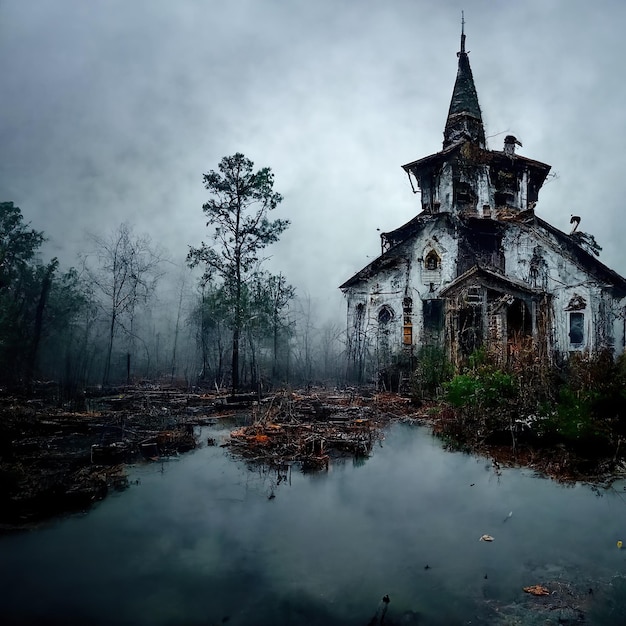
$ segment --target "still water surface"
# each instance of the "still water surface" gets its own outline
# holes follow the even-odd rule
[[[84,516],[72,516],[35,531],[0,538],[0,623],[166,625],[558,624],[576,613],[547,608],[549,603],[523,594],[522,586],[566,584],[577,594],[570,603],[583,609],[588,624],[626,624],[626,548],[619,550],[615,543],[622,538],[626,544],[626,492],[622,482],[609,491],[598,491],[583,485],[565,486],[537,477],[530,470],[504,469],[498,476],[488,460],[443,450],[427,428],[395,423],[369,460],[332,464],[329,473],[303,474],[294,470],[279,480],[275,473],[250,468],[229,457],[227,448],[204,447],[175,461],[131,468],[131,480],[136,482],[126,491],[104,501]],[[494,536],[493,544],[479,541],[483,533]],[[543,601],[544,611],[533,611],[533,602]],[[204,429],[202,437],[215,436],[215,429]],[[386,593],[391,597],[388,606],[380,601]]]

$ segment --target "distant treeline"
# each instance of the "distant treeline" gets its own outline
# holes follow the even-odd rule
[[[123,223],[106,235],[90,235],[75,267],[62,269],[57,259],[42,261],[42,246],[47,237],[24,220],[21,210],[10,201],[0,204],[0,385],[6,390],[28,390],[36,382],[53,382],[68,400],[89,386],[158,381],[188,386],[197,385],[228,387],[232,384],[233,301],[230,287],[216,276],[197,278],[186,264],[175,265],[147,236],[135,234],[131,225]],[[271,275],[256,264],[241,283],[238,310],[240,329],[238,368],[240,386],[247,387],[325,383],[336,384],[345,379],[342,331],[331,323],[318,324],[315,306],[308,297],[299,298],[282,274]]]

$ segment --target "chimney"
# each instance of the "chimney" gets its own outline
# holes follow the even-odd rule
[[[515,155],[515,146],[517,145],[522,146],[521,142],[513,135],[507,135],[504,140],[504,153],[510,155]]]

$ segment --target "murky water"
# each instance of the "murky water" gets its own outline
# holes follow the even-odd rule
[[[88,514],[60,520],[43,529],[0,538],[0,623],[87,624],[225,624],[234,625],[505,624],[573,623],[583,615],[590,624],[626,624],[626,550],[615,546],[620,538],[626,543],[626,491],[623,483],[601,493],[582,485],[564,487],[524,470],[504,470],[498,475],[487,460],[444,451],[426,428],[397,424],[389,428],[385,441],[366,462],[334,464],[328,473],[303,475],[295,470],[279,479],[276,473],[251,470],[219,447],[206,447],[168,463],[136,467],[131,471],[132,488],[101,503]],[[521,588],[538,583],[561,592],[549,598],[532,598]],[[494,536],[492,544],[478,540],[483,533]],[[386,593],[390,604],[380,601]]]

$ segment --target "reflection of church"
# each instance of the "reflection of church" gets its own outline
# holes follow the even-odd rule
[[[457,75],[444,132],[443,150],[403,166],[416,193],[421,192],[421,213],[402,226],[381,236],[382,254],[339,287],[347,297],[349,349],[355,363],[376,352],[381,366],[394,354],[428,345],[439,345],[456,364],[483,345],[500,363],[510,361],[520,349],[532,349],[542,358],[566,357],[572,351],[595,351],[607,347],[620,354],[625,345],[626,280],[597,260],[592,237],[575,229],[567,235],[534,214],[539,192],[551,167],[518,154],[515,149],[521,144],[513,135],[505,136],[503,150],[488,150],[477,94],[462,33]]]

